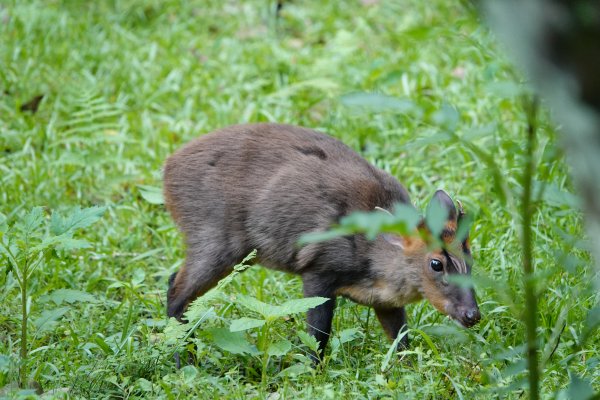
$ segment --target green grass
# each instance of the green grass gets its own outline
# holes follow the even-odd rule
[[[492,36],[471,11],[456,2],[407,0],[375,2],[287,1],[277,22],[272,1],[230,1],[120,0],[94,2],[13,0],[0,4],[0,212],[13,224],[35,206],[66,212],[75,206],[107,205],[103,219],[77,236],[93,244],[90,249],[50,253],[30,280],[31,320],[58,306],[44,295],[59,289],[75,289],[92,294],[96,300],[70,303],[63,317],[40,332],[30,328],[30,379],[39,382],[46,391],[67,388],[72,397],[265,398],[522,398],[524,389],[524,303],[518,214],[527,124],[523,102],[528,90]],[[181,239],[163,206],[146,202],[138,185],[161,186],[161,165],[172,151],[198,135],[229,124],[275,120],[324,130],[361,152],[371,162],[398,177],[421,209],[440,186],[461,200],[476,217],[471,234],[483,321],[470,331],[460,329],[424,302],[408,306],[412,344],[401,360],[393,356],[386,370],[380,370],[390,346],[370,309],[339,300],[333,332],[344,339],[322,372],[305,371],[307,347],[296,335],[305,328],[302,314],[273,322],[272,339],[288,338],[294,346],[283,356],[270,359],[267,382],[261,382],[261,359],[252,356],[232,354],[217,347],[207,332],[210,327],[228,327],[232,319],[253,315],[235,299],[240,292],[275,305],[301,296],[300,278],[255,267],[236,277],[213,304],[215,313],[196,334],[197,366],[176,370],[164,343],[166,278],[180,266],[184,254]],[[543,399],[567,388],[574,373],[600,391],[600,339],[593,335],[583,342],[587,312],[598,303],[598,295],[589,285],[593,272],[584,237],[582,220],[565,162],[547,113],[542,111],[535,162],[534,264],[538,272],[540,345],[544,369],[541,384]],[[17,380],[21,306],[17,283],[4,258],[0,262],[0,387]],[[380,92],[406,101],[404,108],[371,109],[347,106],[349,93]],[[41,93],[45,96],[36,114],[19,107]],[[280,373],[293,365],[299,374]]]

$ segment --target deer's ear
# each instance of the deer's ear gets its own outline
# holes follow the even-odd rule
[[[434,195],[430,203],[437,202],[443,209],[447,211],[447,220],[452,221],[456,221],[457,215],[457,211],[453,201],[450,197],[445,191],[441,190],[437,190]]]
[[[405,244],[405,240],[402,236],[391,234],[384,233],[382,236],[384,240],[393,245],[400,248],[400,249],[404,250]]]

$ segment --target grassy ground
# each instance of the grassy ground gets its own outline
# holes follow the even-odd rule
[[[271,1],[231,1],[119,0],[99,1],[7,1],[0,6],[0,211],[11,225],[35,206],[67,213],[75,206],[105,205],[108,209],[100,221],[75,236],[92,244],[89,249],[48,252],[30,280],[30,378],[60,396],[106,397],[225,398],[519,398],[523,397],[524,341],[518,210],[526,122],[521,81],[491,35],[470,10],[453,1],[286,1],[278,21]],[[215,312],[196,334],[198,364],[177,372],[164,342],[166,278],[180,266],[183,255],[181,239],[162,205],[154,204],[151,187],[161,187],[161,164],[171,152],[195,136],[231,123],[277,121],[315,127],[341,139],[375,164],[397,176],[421,208],[439,186],[459,198],[477,218],[471,233],[483,320],[472,331],[461,330],[424,302],[407,307],[413,345],[401,358],[385,358],[390,346],[370,310],[347,301],[339,301],[333,328],[339,344],[320,373],[307,369],[307,347],[296,335],[305,328],[301,314],[274,321],[268,339],[289,338],[294,347],[270,359],[265,382],[260,357],[223,351],[209,333],[241,316],[255,316],[235,298],[240,292],[275,305],[302,296],[299,278],[254,267],[235,278],[212,303]],[[586,313],[599,299],[589,286],[592,271],[583,240],[582,220],[552,125],[541,115],[536,157],[536,211],[534,217],[534,253],[540,298],[539,334],[544,366],[542,393],[545,398],[567,388],[573,373],[600,389],[600,341],[596,335],[584,342]],[[4,257],[0,263],[0,387],[17,380],[21,305],[18,285]],[[37,112],[19,109],[35,97],[44,94]],[[73,288],[74,301],[58,300],[53,291]],[[384,93],[400,100],[370,98],[348,93]],[[258,333],[250,329],[245,339],[255,344]],[[367,103],[373,107],[352,107],[352,102]],[[574,392],[562,392],[558,396],[574,398]]]

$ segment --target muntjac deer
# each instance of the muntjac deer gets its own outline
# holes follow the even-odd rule
[[[389,174],[373,166],[340,141],[310,129],[280,124],[250,124],[228,127],[203,136],[189,143],[169,157],[164,168],[164,194],[167,207],[185,237],[187,252],[184,266],[169,279],[167,314],[180,320],[189,303],[209,290],[252,250],[256,249],[260,265],[297,274],[303,278],[304,296],[323,296],[330,300],[307,312],[308,330],[319,342],[320,356],[329,339],[336,296],[344,296],[358,303],[372,306],[387,335],[393,340],[406,326],[405,305],[426,297],[435,308],[469,328],[481,319],[473,289],[455,285],[446,278],[453,274],[469,275],[471,271],[468,238],[461,241],[459,254],[448,251],[445,245],[454,242],[458,223],[463,214],[444,191],[437,191],[433,197],[447,212],[447,221],[441,235],[438,248],[432,248],[419,236],[381,234],[372,242],[359,233],[299,247],[298,240],[306,233],[325,230],[353,211],[390,210],[398,203],[410,204],[409,195],[403,186]],[[409,339],[405,336],[400,343],[406,346]],[[420,229],[427,229],[423,222]]]

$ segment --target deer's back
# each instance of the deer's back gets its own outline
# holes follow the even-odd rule
[[[164,176],[165,198],[168,207],[179,226],[190,242],[201,241],[211,234],[229,243],[241,253],[257,248],[264,261],[284,269],[295,269],[296,241],[303,233],[326,229],[341,217],[355,210],[371,210],[376,206],[388,208],[397,202],[409,202],[408,194],[395,178],[369,164],[355,152],[336,139],[312,130],[288,125],[270,124],[251,124],[228,127],[203,136],[191,142],[172,155],[166,162]]]

